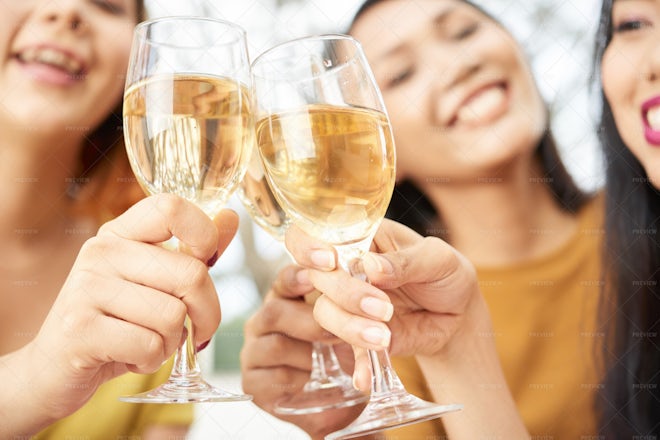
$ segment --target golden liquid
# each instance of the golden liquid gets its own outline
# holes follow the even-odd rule
[[[252,153],[252,158],[249,163],[247,171],[238,189],[237,193],[247,211],[256,224],[269,233],[276,239],[282,241],[290,220],[275,197],[272,191],[264,173],[262,164],[256,147]]]
[[[323,105],[314,105],[297,112],[277,114],[261,120],[256,125],[256,140],[262,154],[267,171],[284,210],[310,234],[333,244],[347,243],[368,238],[383,217],[392,195],[395,179],[395,153],[390,129],[386,116],[382,113],[371,110]]]
[[[128,156],[138,181],[148,194],[163,193],[174,193],[196,203],[210,215],[215,215],[224,205],[243,177],[250,156],[253,143],[253,131],[251,126],[248,89],[235,81],[220,77],[185,75],[153,77],[133,85],[125,93],[123,114]]]

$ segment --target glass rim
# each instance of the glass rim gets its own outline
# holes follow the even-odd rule
[[[262,60],[266,58],[273,53],[291,45],[299,43],[302,41],[311,41],[315,40],[320,41],[329,41],[333,40],[342,41],[348,41],[354,44],[358,50],[358,51],[351,56],[350,59],[354,59],[359,56],[363,51],[361,44],[357,39],[347,34],[335,33],[327,33],[325,34],[317,34],[300,37],[279,43],[271,47],[260,54],[252,61],[251,66],[252,75],[261,78],[267,77],[265,76],[258,75],[255,66]],[[268,77],[272,79],[269,74]]]
[[[211,17],[188,15],[170,15],[151,19],[140,22],[135,26],[134,31],[135,38],[148,41],[150,45],[157,46],[184,49],[196,49],[201,47],[190,45],[181,45],[154,40],[146,35],[146,30],[154,25],[161,23],[183,21],[189,21],[204,22],[224,25],[229,29],[233,30],[237,35],[235,39],[227,42],[230,43],[242,41],[246,45],[247,35],[246,30],[240,25],[234,22],[226,20]],[[206,45],[202,47],[207,47],[210,45]]]

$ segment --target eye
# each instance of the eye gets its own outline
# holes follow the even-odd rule
[[[630,32],[640,30],[652,26],[652,23],[646,20],[638,19],[634,19],[632,20],[624,20],[614,25],[613,30],[614,34]]]
[[[457,41],[465,39],[477,32],[480,26],[480,25],[477,21],[466,26],[461,27],[458,31],[451,34],[450,37],[453,40],[457,40]]]
[[[395,72],[395,74],[390,76],[386,84],[386,88],[395,87],[407,81],[414,73],[414,68],[406,68],[399,71]]]
[[[92,3],[103,11],[113,15],[121,15],[125,13],[125,10],[122,5],[117,2],[106,0],[92,0]]]

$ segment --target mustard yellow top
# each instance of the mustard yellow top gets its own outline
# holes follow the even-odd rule
[[[127,403],[118,401],[118,396],[146,391],[166,382],[172,367],[172,358],[159,371],[151,375],[141,375],[130,373],[120,376],[103,384],[89,401],[75,413],[57,422],[38,434],[33,440],[77,439],[94,440],[140,439],[145,428],[152,425],[191,425],[193,418],[193,406],[189,404],[143,404]]]
[[[506,378],[520,413],[532,437],[540,439],[577,440],[597,436],[593,397],[600,383],[594,356],[602,338],[595,330],[599,291],[603,206],[602,197],[597,197],[578,212],[579,226],[575,236],[554,252],[542,258],[505,268],[491,269],[477,269],[480,286],[491,311],[497,348]],[[409,392],[430,400],[431,395],[414,358],[393,359],[393,365]],[[439,439],[444,437],[441,419],[388,431],[387,438],[401,440]]]

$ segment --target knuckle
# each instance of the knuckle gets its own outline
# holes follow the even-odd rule
[[[178,329],[182,326],[186,316],[187,308],[185,304],[181,301],[177,299],[172,297],[168,297],[164,303],[160,311],[161,316],[163,320],[173,326],[177,326]]]
[[[276,327],[280,320],[281,314],[281,308],[279,305],[279,301],[273,300],[263,305],[259,316],[262,326],[267,329],[277,328]]]
[[[252,337],[256,332],[257,324],[257,320],[258,322],[260,312],[259,311],[247,318],[243,326],[245,337],[248,338]]]
[[[278,355],[282,353],[286,353],[289,349],[289,341],[288,337],[282,334],[271,334],[268,338],[268,344],[264,348],[265,353],[268,354]]]
[[[199,288],[205,285],[209,278],[208,267],[200,261],[192,257],[190,257],[185,265],[181,270],[180,287],[185,289],[192,288]]]
[[[178,214],[184,207],[184,200],[181,198],[172,194],[163,193],[152,196],[152,199],[156,210],[164,219],[171,218],[175,218]]]

